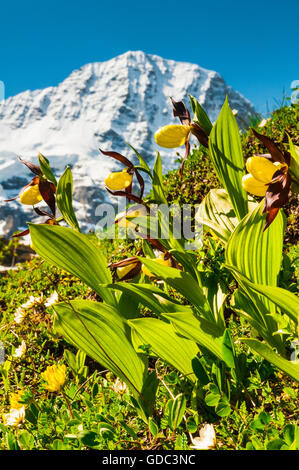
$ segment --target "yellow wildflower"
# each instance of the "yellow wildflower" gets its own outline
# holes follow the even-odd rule
[[[155,140],[158,145],[165,148],[174,148],[179,147],[185,144],[189,137],[191,130],[191,126],[183,125],[166,125],[158,130],[155,134]]]
[[[24,394],[24,391],[22,390],[18,390],[20,391],[11,394],[10,399],[10,403],[11,409],[13,409],[17,410],[25,406],[21,401]]]
[[[66,366],[64,365],[55,365],[51,366],[48,366],[45,371],[41,374],[42,378],[48,383],[43,385],[45,386],[44,387],[51,392],[59,391],[63,386],[65,384],[66,378]]]
[[[34,205],[42,201],[43,199],[41,193],[40,193],[38,184],[34,184],[26,188],[21,192],[20,196],[20,200],[21,204],[28,205]]]
[[[242,179],[242,185],[245,190],[250,193],[256,196],[265,196],[266,192],[275,172],[281,168],[286,166],[286,164],[278,162],[272,162],[264,157],[257,156],[249,157],[246,163],[246,168],[248,172]]]
[[[123,190],[127,188],[131,185],[133,177],[133,175],[129,173],[127,168],[120,172],[114,172],[108,175],[105,180],[105,184],[109,189],[114,191]]]
[[[18,426],[24,421],[25,417],[25,407],[23,406],[17,409],[11,409],[9,413],[3,415],[3,421],[5,426]]]

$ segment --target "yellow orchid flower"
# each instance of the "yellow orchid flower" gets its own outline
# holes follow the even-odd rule
[[[66,378],[66,366],[64,365],[55,365],[51,366],[48,366],[45,371],[41,374],[42,378],[48,383],[43,385],[45,386],[44,387],[51,392],[59,391],[63,386],[65,384]]]
[[[34,184],[34,185],[29,186],[22,191],[20,195],[20,200],[21,204],[26,205],[34,205],[42,201],[43,199],[39,189],[39,185],[38,184]]]
[[[119,280],[123,279],[125,277],[130,273],[136,269],[139,263],[137,260],[137,262],[129,264],[130,265],[119,267],[116,269],[116,273]]]
[[[172,267],[172,265],[171,258],[165,259],[165,254],[163,254],[158,257],[154,259],[151,260],[155,262],[158,264],[170,267]],[[151,273],[149,269],[146,266],[142,265],[142,272],[146,275],[150,277],[155,277],[155,275]]]
[[[165,148],[174,148],[179,147],[185,144],[190,134],[191,130],[191,126],[185,125],[167,125],[160,128],[155,134],[155,140],[158,145]]]
[[[245,190],[254,195],[263,197],[267,193],[268,187],[272,180],[274,173],[281,168],[286,167],[286,163],[274,162],[274,163],[264,157],[257,156],[249,157],[246,163],[246,168],[249,173],[245,175],[242,179],[242,185]]]
[[[133,174],[128,173],[128,169],[127,168],[120,172],[114,172],[108,175],[105,180],[105,185],[111,190],[116,191],[123,190],[129,187],[132,183],[133,178]]]

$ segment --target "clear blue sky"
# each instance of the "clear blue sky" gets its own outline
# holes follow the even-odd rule
[[[107,60],[128,50],[140,50],[174,60],[194,62],[205,68],[216,70],[223,76],[227,83],[250,99],[259,111],[265,112],[267,101],[271,111],[275,99],[280,101],[284,89],[290,97],[290,83],[294,80],[299,80],[299,35],[298,30],[299,10],[298,1],[254,0],[249,2],[224,0],[200,0],[146,1],[93,0],[77,1],[64,0],[24,1],[16,0],[12,2],[1,2],[0,51],[0,80],[5,82],[7,97],[26,90],[56,85],[69,75],[72,70],[90,62]]]

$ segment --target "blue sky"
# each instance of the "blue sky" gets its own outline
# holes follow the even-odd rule
[[[0,78],[5,84],[7,97],[26,90],[56,85],[69,75],[72,70],[90,62],[107,60],[128,50],[140,50],[174,60],[194,62],[205,68],[215,70],[221,74],[227,83],[250,99],[259,111],[264,113],[275,106],[275,100],[282,101],[283,90],[290,96],[290,85],[293,80],[299,80],[299,41],[298,26],[299,10],[298,1],[254,0],[248,2],[224,0],[198,1],[145,1],[93,0],[78,1],[62,0],[16,1],[1,3],[0,51]]]

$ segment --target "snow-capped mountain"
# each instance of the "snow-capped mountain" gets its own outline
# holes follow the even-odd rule
[[[18,161],[17,155],[36,163],[39,151],[47,157],[58,176],[67,164],[72,164],[74,181],[74,198],[79,220],[87,228],[96,222],[95,206],[108,197],[102,185],[104,177],[113,169],[122,167],[100,153],[98,149],[113,150],[132,158],[133,154],[125,142],[131,143],[149,162],[155,155],[157,147],[154,141],[154,133],[160,126],[179,121],[173,118],[170,96],[177,101],[183,100],[190,109],[188,94],[195,96],[206,110],[212,121],[216,119],[227,94],[232,108],[237,109],[239,119],[248,122],[249,116],[255,113],[254,108],[248,100],[228,86],[217,72],[204,69],[195,64],[167,60],[155,55],[146,54],[140,51],[128,52],[105,62],[88,64],[73,72],[58,86],[39,90],[23,92],[0,103],[0,184],[0,234],[10,234],[14,230],[23,228],[32,215],[32,210],[17,203],[3,203],[3,199],[14,196],[32,177],[27,168]],[[171,166],[172,158],[164,159],[167,169]],[[168,155],[176,155],[172,150]],[[167,152],[160,152],[166,156]]]

